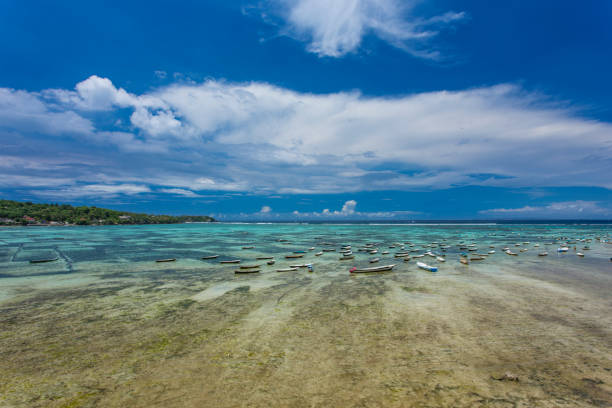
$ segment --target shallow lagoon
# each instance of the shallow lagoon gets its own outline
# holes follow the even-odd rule
[[[395,225],[191,224],[183,225],[106,227],[0,228],[0,406],[424,406],[611,406],[612,398],[612,246],[595,238],[610,239],[610,225]],[[449,244],[445,264],[425,259],[440,268],[437,274],[419,270],[414,263],[392,258],[399,248],[387,248],[396,242],[410,242],[422,252],[441,249],[422,246],[435,242]],[[322,248],[378,243],[378,255],[355,252],[355,261],[340,261],[338,252],[313,255]],[[234,275],[235,265],[220,265],[219,260],[242,259],[244,264],[265,263],[254,258],[275,255],[277,263],[253,275]],[[482,262],[460,265],[458,242],[477,243],[480,254],[493,245],[497,251]],[[368,266],[372,257],[382,257],[380,264],[398,263],[391,273],[352,276],[347,271],[352,266]],[[574,251],[558,256],[556,242],[566,239],[593,239],[590,243],[576,242],[579,251],[587,243],[584,259],[576,256]],[[314,264],[314,271],[276,272],[278,268],[302,262]],[[308,251],[303,260],[285,260],[283,256],[299,249]],[[514,257],[502,253],[504,247],[530,249]],[[29,259],[60,258],[48,264],[29,264]],[[154,259],[177,258],[177,262],[157,264]],[[220,258],[203,262],[200,257],[216,254]],[[519,381],[503,379],[505,372],[517,376]],[[537,257],[538,250],[548,250],[549,257]]]

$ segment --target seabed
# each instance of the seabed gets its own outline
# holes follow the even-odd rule
[[[610,226],[543,226],[539,225],[473,226],[261,225],[199,225],[0,229],[0,407],[540,407],[612,407],[612,274]],[[435,241],[449,245],[444,264],[428,258],[440,271],[433,273],[416,268],[415,262],[396,262],[393,249],[377,264],[398,263],[391,273],[352,275],[347,271],[354,265],[367,266],[371,255],[355,251],[367,242],[377,243],[380,251],[396,242],[412,242],[415,248],[440,252],[439,247],[423,247]],[[222,259],[242,259],[245,264],[265,255],[275,255],[276,265],[262,267],[261,274],[234,275],[235,266],[218,264]],[[459,263],[458,242],[475,243],[483,250],[494,244],[497,253],[469,266]],[[591,239],[584,259],[571,252],[557,255],[557,240]],[[275,272],[294,262],[283,257],[295,250],[307,250],[303,262],[312,262],[315,271]],[[338,248],[351,243],[356,260],[340,262],[337,251],[314,257],[321,248]],[[528,240],[529,250],[511,258],[500,248]],[[45,264],[28,264],[29,259],[56,255],[61,259]],[[177,262],[156,264],[155,259],[175,257]],[[218,253],[220,258],[203,262],[200,257]],[[536,253],[547,248],[550,255],[542,259]]]

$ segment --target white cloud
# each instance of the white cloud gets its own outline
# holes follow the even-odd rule
[[[159,189],[158,191],[165,193],[182,196],[185,197],[190,197],[192,198],[201,197],[201,195],[197,194],[192,191],[184,189],[176,188],[171,188],[167,189]]]
[[[64,134],[87,134],[93,132],[93,126],[91,122],[71,110],[55,111],[48,106],[37,94],[24,91],[5,88],[0,88],[0,129],[4,128],[17,129],[27,132],[36,132],[55,135]]]
[[[119,91],[108,79],[100,78],[80,87],[98,96],[85,97],[71,91],[78,101],[49,96],[46,91],[39,93],[2,89],[0,93],[0,129],[11,133],[0,133],[3,143],[20,136],[41,150],[39,137],[30,134],[61,134],[69,132],[80,142],[71,144],[82,152],[77,161],[63,163],[63,170],[46,160],[56,178],[72,178],[75,183],[140,184],[193,191],[245,191],[266,194],[336,193],[381,190],[408,190],[439,189],[470,185],[509,187],[595,186],[612,189],[612,181],[608,175],[612,168],[612,124],[582,117],[575,111],[551,104],[546,98],[507,84],[459,91],[430,92],[389,98],[363,96],[357,92],[321,94],[301,93],[263,83],[240,84],[212,81],[196,84],[176,84],[139,95]],[[72,111],[85,104],[90,108],[126,108],[132,110],[131,129],[119,122],[114,128],[96,129],[93,123]],[[45,157],[66,157],[65,145],[50,142],[44,146]],[[39,166],[23,170],[22,175],[38,180],[47,176]],[[20,154],[3,152],[5,157],[20,157],[33,154],[30,147]],[[115,145],[120,149],[107,149],[104,144]]]
[[[421,213],[419,212],[407,210],[399,211],[362,212],[356,211],[357,202],[354,200],[347,200],[343,205],[341,210],[330,211],[328,208],[324,209],[320,212],[305,212],[293,211],[292,215],[302,219],[355,219],[359,218],[364,219],[399,219],[412,217]]]
[[[348,200],[350,201],[346,201],[342,208],[341,213],[345,215],[350,215],[355,213],[355,210],[357,203],[355,200]]]
[[[307,50],[320,56],[339,57],[356,50],[361,44],[363,37],[371,33],[383,40],[418,57],[435,59],[439,57],[439,53],[430,47],[427,41],[436,35],[443,26],[465,18],[465,14],[452,12],[426,19],[419,18],[410,14],[417,1],[380,0],[289,0],[273,1],[273,7],[265,10],[264,17],[270,13],[278,15],[284,20],[284,33],[309,43]]]
[[[261,207],[260,213],[265,214],[267,214],[271,212],[272,210],[270,206],[265,205]]]
[[[132,196],[138,194],[151,192],[150,188],[144,185],[128,184],[118,184],[114,185],[98,184],[90,184],[86,185],[70,185],[65,187],[54,189],[50,189],[43,191],[34,191],[33,193],[42,196],[65,199],[69,199],[85,197],[94,199],[97,198],[101,198],[105,199],[119,196],[120,195],[128,195]]]
[[[542,217],[551,218],[558,217],[565,218],[570,217],[579,218],[582,216],[595,216],[599,215],[605,217],[612,215],[612,208],[603,206],[598,201],[589,201],[577,200],[575,201],[554,202],[543,206],[526,206],[518,208],[502,208],[483,210],[479,213],[486,214],[498,215],[508,217]]]

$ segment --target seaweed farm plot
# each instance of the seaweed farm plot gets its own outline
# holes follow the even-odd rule
[[[612,405],[612,261],[611,227],[603,225],[395,225],[190,224],[116,227],[0,228],[0,406],[15,407],[287,406],[444,407],[599,407]],[[374,266],[395,265],[379,273],[350,274],[349,269]],[[437,268],[437,273],[417,267],[417,261]],[[255,269],[257,273],[235,273]]]

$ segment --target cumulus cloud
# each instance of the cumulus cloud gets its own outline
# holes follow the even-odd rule
[[[266,8],[264,16],[277,15],[283,20],[283,33],[293,37],[308,42],[307,51],[326,57],[340,57],[359,48],[364,36],[372,34],[385,41],[418,57],[436,59],[441,55],[431,47],[429,40],[436,36],[443,27],[465,18],[464,12],[451,12],[425,19],[412,15],[413,8],[418,1],[380,0],[336,0],[331,2],[326,0],[280,0],[272,2],[272,6]]]
[[[260,213],[265,214],[267,214],[271,212],[272,210],[270,206],[265,205],[261,207]]]
[[[356,211],[357,202],[354,200],[347,200],[342,206],[341,210],[335,210],[331,211],[328,208],[324,209],[320,212],[300,212],[296,210],[291,214],[296,217],[304,219],[317,219],[321,220],[329,218],[330,219],[355,219],[359,218],[372,219],[398,219],[409,218],[422,213],[408,210],[396,211],[362,212]]]
[[[368,97],[356,92],[320,94],[301,93],[263,83],[230,83],[212,80],[197,84],[175,84],[138,95],[116,88],[110,80],[97,77],[74,90],[35,93],[8,89],[0,89],[0,137],[5,144],[16,137],[23,138],[12,150],[3,152],[7,160],[32,155],[32,148],[18,146],[42,146],[39,135],[67,134],[79,141],[71,144],[45,143],[45,157],[66,157],[66,146],[79,150],[78,161],[64,163],[51,174],[42,168],[21,168],[23,187],[42,178],[72,179],[74,184],[145,185],[166,189],[183,189],[197,194],[203,191],[251,192],[265,194],[335,193],[382,190],[427,190],[472,185],[507,187],[591,186],[612,188],[612,181],[608,175],[612,168],[612,124],[583,117],[577,112],[551,103],[547,98],[508,84],[457,91],[440,91],[393,97]],[[94,109],[110,109],[105,115],[132,110],[130,125],[112,120],[99,127],[94,120],[80,116]],[[356,211],[356,205],[346,204],[345,209],[328,212]],[[17,171],[12,167],[2,175],[9,177]],[[59,94],[72,96],[62,99]]]
[[[53,109],[36,93],[32,93],[25,91],[6,88],[0,88],[0,130],[5,129],[16,129],[27,132],[35,132],[56,135],[68,133],[69,134],[90,134],[93,130],[93,124],[89,120],[82,117],[73,111],[65,109],[58,111]]]

